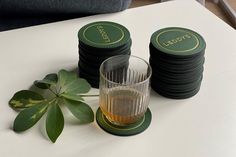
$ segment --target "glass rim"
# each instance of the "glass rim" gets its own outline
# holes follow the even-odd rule
[[[135,86],[145,83],[150,80],[150,79],[152,75],[152,69],[150,65],[147,61],[140,57],[132,55],[116,55],[111,57],[110,57],[103,61],[101,65],[100,66],[99,71],[100,77],[101,77],[108,82],[114,84],[124,86]],[[150,68],[150,73],[148,77],[144,80],[136,83],[128,84],[123,84],[112,81],[106,78],[102,72],[102,68],[107,61],[115,58],[121,57],[122,56],[127,56],[142,60],[147,66],[149,70]]]

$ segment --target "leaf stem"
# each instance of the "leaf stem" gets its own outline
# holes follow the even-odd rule
[[[57,92],[57,93],[61,94],[59,93],[63,93],[61,91],[62,87],[60,86]]]
[[[85,97],[96,97],[100,95],[98,94],[96,95],[80,95],[78,96]]]
[[[58,100],[57,99],[56,97],[48,101],[49,105],[53,103],[53,102]]]
[[[51,88],[48,89],[56,96],[58,96],[58,94],[51,89]]]

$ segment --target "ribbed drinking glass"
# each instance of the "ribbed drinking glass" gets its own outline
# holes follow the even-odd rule
[[[109,121],[114,124],[119,125],[126,125],[134,123],[138,120],[143,117],[147,109],[149,104],[150,94],[150,79],[152,72],[151,68],[148,63],[144,60],[138,57],[127,55],[120,55],[109,58],[102,63],[100,67],[100,82],[99,86],[100,92],[100,99],[99,101],[102,112]]]

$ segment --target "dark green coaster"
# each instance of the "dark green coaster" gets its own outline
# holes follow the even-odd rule
[[[102,113],[101,109],[99,107],[96,113],[96,120],[99,126],[104,130],[109,133],[114,134],[112,135],[125,136],[129,136],[138,134],[142,132],[148,128],[151,122],[152,117],[150,109],[148,108],[143,118],[142,118],[135,123],[128,125],[124,126],[120,126],[112,124]]]
[[[90,23],[84,26],[79,30],[78,35],[80,41],[86,45],[86,47],[92,47],[104,49],[111,48],[116,48],[123,45],[128,43],[129,41],[130,43],[130,34],[127,28],[117,23],[106,21],[98,21],[100,22],[96,22]]]
[[[175,27],[169,27],[167,28],[161,29],[152,34],[151,41],[152,45],[158,50],[164,54],[172,55],[176,57],[181,57],[193,56],[203,52],[205,50],[206,46],[206,45],[205,41],[201,35],[194,31],[185,28]]]

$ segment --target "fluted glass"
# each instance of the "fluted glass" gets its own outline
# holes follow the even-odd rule
[[[152,72],[151,68],[148,63],[144,60],[138,57],[126,55],[118,55],[120,56],[115,56],[108,59],[103,62],[100,67],[100,82],[99,86],[100,92],[100,100],[99,98],[100,107],[103,113],[110,122],[117,125],[126,125],[134,123],[142,117],[143,117],[146,111],[149,104],[150,94],[150,79]]]

